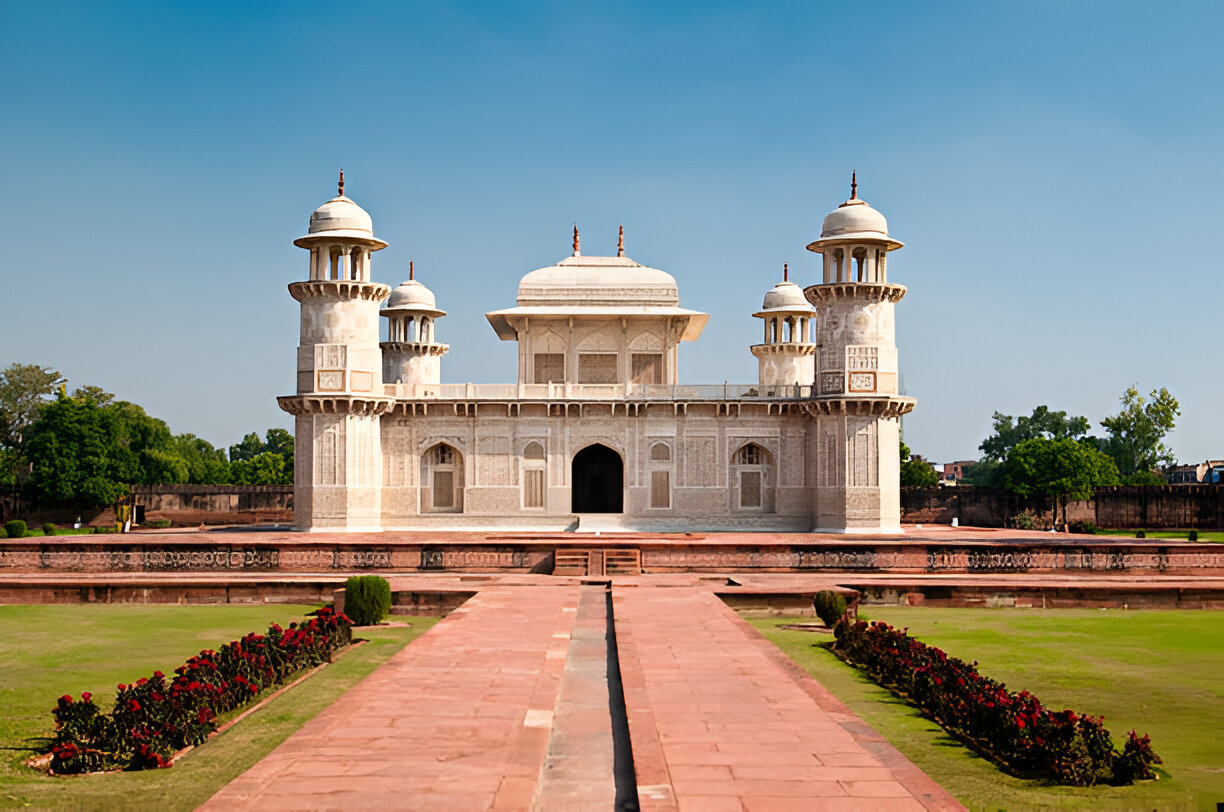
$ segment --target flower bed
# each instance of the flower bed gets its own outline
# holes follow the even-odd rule
[[[1121,753],[1116,750],[1101,717],[1051,710],[1026,691],[1012,693],[1001,683],[979,674],[976,661],[968,664],[883,622],[850,621],[845,619],[836,625],[834,650],[842,659],[866,672],[873,680],[922,710],[941,726],[1011,772],[1026,777],[1046,778],[1057,783],[1082,786],[1105,782],[1122,785],[1157,777],[1151,765],[1163,763],[1152,749],[1149,737],[1130,732]]]
[[[160,670],[131,684],[120,684],[111,714],[102,713],[86,691],[75,702],[70,695],[61,696],[54,711],[56,734],[51,751],[51,771],[62,774],[119,769],[137,770],[170,766],[173,754],[186,747],[203,743],[217,727],[217,716],[247,704],[264,689],[281,683],[300,670],[330,661],[333,652],[351,643],[351,624],[348,618],[325,607],[316,611],[310,619],[284,628],[274,623],[265,634],[251,633],[216,650],[207,649],[192,657],[168,679]]]

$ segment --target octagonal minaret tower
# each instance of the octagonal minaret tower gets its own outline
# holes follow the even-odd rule
[[[815,345],[811,336],[811,325],[815,317],[815,311],[799,286],[789,281],[789,266],[784,264],[783,281],[777,284],[765,295],[761,311],[753,315],[764,322],[764,342],[750,347],[751,351],[759,360],[759,383],[763,394],[781,394],[787,389],[798,395],[796,387],[813,385],[814,377],[814,363]]]
[[[381,344],[383,356],[383,379],[385,383],[414,387],[420,385],[438,385],[440,381],[440,359],[449,349],[448,345],[435,341],[435,320],[447,314],[437,307],[434,293],[415,279],[414,263],[410,262],[410,278],[392,291],[380,315],[388,319],[388,340]],[[414,390],[409,388],[406,394],[413,397]]]
[[[916,401],[899,395],[893,307],[905,295],[906,287],[888,282],[887,254],[903,246],[889,235],[885,217],[857,196],[857,176],[852,176],[851,197],[825,218],[820,237],[806,247],[823,255],[823,283],[805,288],[804,294],[817,311],[816,393],[808,408],[817,416],[816,463],[815,529],[848,532],[900,532],[899,477],[899,417],[913,409]]]
[[[293,242],[310,252],[308,280],[289,284],[289,293],[302,304],[297,367],[297,396],[277,398],[282,408],[295,415],[295,524],[299,530],[330,529],[363,530],[380,528],[381,450],[379,416],[393,404],[383,391],[381,353],[379,343],[379,304],[390,294],[390,287],[371,281],[371,254],[387,245],[373,234],[371,217],[344,193],[344,179],[341,171],[338,195],[311,213],[308,234]]]

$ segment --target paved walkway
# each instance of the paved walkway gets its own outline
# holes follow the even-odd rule
[[[812,682],[808,692],[787,659],[708,591],[642,587],[614,591],[614,614],[642,809],[744,810],[887,809],[960,808],[954,799],[887,744],[871,735],[869,728]]]
[[[211,799],[204,809],[414,809],[431,810],[530,809],[546,753],[579,597],[578,587],[496,588],[485,589],[358,684]]]
[[[626,710],[617,718],[617,683],[609,690],[604,587],[486,585],[468,602],[373,673],[208,801],[206,809],[329,809],[368,808],[448,810],[518,809],[605,810],[633,807],[634,793],[643,810],[958,809],[957,802],[803,673],[705,588],[618,584],[612,589],[616,642]],[[614,749],[627,721],[630,755]]]

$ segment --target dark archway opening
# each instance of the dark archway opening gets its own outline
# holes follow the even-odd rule
[[[596,444],[584,448],[575,455],[572,462],[572,513],[621,513],[623,509],[623,462],[619,454],[606,446]]]

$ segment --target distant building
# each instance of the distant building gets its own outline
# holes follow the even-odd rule
[[[978,462],[975,460],[968,460],[945,463],[941,477],[942,484],[949,485],[955,485],[961,482],[971,467]]]
[[[1224,481],[1224,460],[1208,460],[1203,463],[1173,466],[1165,470],[1166,481],[1170,484],[1218,484]]]

